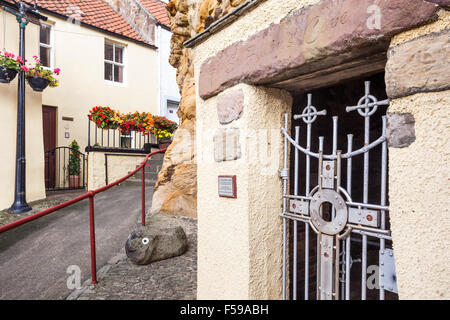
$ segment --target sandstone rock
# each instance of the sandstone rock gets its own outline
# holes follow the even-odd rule
[[[209,17],[214,21],[226,14],[235,6],[240,4],[245,0],[205,0],[201,1],[171,0],[167,7],[173,32],[170,44],[171,48],[169,63],[177,69],[177,83],[180,89],[181,98],[178,115],[182,121],[180,127],[175,134],[172,142],[165,154],[163,165],[159,174],[153,196],[151,212],[172,215],[178,215],[196,218],[197,202],[197,167],[195,163],[195,131],[196,97],[193,64],[191,54],[191,49],[184,47],[183,42],[204,28],[205,19]]]
[[[188,245],[187,238],[183,228],[179,226],[175,227],[166,227],[159,225],[154,225],[150,219],[147,226],[139,228],[131,233],[126,241],[125,248],[128,258],[135,263],[141,265],[145,265],[155,261],[164,260],[181,255],[186,252]]]
[[[186,14],[178,11],[171,21],[171,25],[175,25],[181,27],[188,27],[189,25],[188,17]]]
[[[203,0],[200,5],[198,10],[195,31],[198,33],[209,27],[211,24],[230,12],[236,7],[243,3],[246,0]]]
[[[234,7],[238,6],[247,0],[231,0],[231,5]]]
[[[180,106],[178,112],[179,117],[183,120],[190,119],[194,119],[196,115],[196,104],[195,87],[195,83],[194,79],[190,77],[191,78],[185,79],[182,92],[182,97],[180,102]]]
[[[388,62],[386,66],[386,89],[387,93],[390,98],[396,98],[420,92],[426,92],[450,89],[450,31],[448,29],[438,34],[432,34],[422,37],[420,37],[392,48],[388,53]]]
[[[222,124],[227,124],[231,122],[240,118],[243,112],[244,104],[244,96],[243,92],[240,88],[239,90],[234,90],[230,92],[223,94],[219,95],[217,101],[217,109],[219,121]]]
[[[161,213],[170,215],[183,216],[193,218],[197,218],[197,166],[193,163],[184,163],[177,166],[169,166],[165,172],[161,177],[161,180],[158,180],[159,184],[154,193],[152,205],[151,213]]]

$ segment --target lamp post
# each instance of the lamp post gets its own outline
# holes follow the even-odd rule
[[[17,122],[16,158],[15,177],[15,190],[14,201],[11,207],[6,211],[11,214],[20,214],[31,210],[31,209],[26,200],[26,171],[25,148],[25,73],[22,69],[19,73],[18,82],[18,99]],[[16,20],[18,21],[20,28],[19,37],[20,35],[19,54],[25,61],[25,29],[30,20],[28,19],[27,15],[28,11],[39,19],[46,20],[48,19],[38,13],[36,6],[32,7],[27,6],[22,2],[15,1],[18,8],[18,12],[7,7],[3,7],[6,11],[16,16]]]

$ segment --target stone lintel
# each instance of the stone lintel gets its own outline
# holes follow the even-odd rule
[[[278,24],[273,24],[244,41],[237,42],[222,50],[215,56],[208,58],[201,66],[199,78],[199,95],[204,99],[214,96],[225,89],[241,82],[249,84],[263,84],[268,85],[341,64],[362,57],[366,57],[386,51],[391,37],[396,34],[436,19],[439,5],[421,0],[399,0],[379,1],[367,0],[344,0],[340,1],[326,0],[316,5],[301,9],[287,16]]]

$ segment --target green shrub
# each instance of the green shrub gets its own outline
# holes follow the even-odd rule
[[[75,139],[70,145],[70,149],[68,172],[69,170],[69,175],[79,175],[80,173],[80,153],[79,151],[80,147]]]

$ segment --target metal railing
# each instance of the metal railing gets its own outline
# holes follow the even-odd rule
[[[87,160],[86,155],[77,150],[67,147],[58,147],[45,152],[45,186],[47,191],[63,190],[84,189],[87,184],[86,167],[87,169]],[[70,156],[77,156],[79,160],[79,174],[75,176],[71,177],[69,170]]]
[[[110,152],[114,151],[140,153],[149,153],[151,148],[158,148],[158,140],[156,136],[152,134],[145,135],[143,132],[132,131],[128,134],[124,134],[118,129],[102,129],[95,125],[90,119],[88,114],[88,145],[86,149],[87,152],[94,151],[106,151]]]
[[[89,198],[90,233],[91,261],[91,265],[92,283],[94,284],[98,283],[97,279],[96,256],[95,233],[94,204],[94,199],[95,195],[105,191],[123,182],[141,170],[141,177],[142,181],[141,186],[141,207],[142,205],[141,220],[142,226],[145,226],[145,167],[148,166],[147,162],[152,155],[165,152],[168,149],[160,149],[160,150],[150,153],[146,156],[143,162],[133,171],[112,183],[98,189],[89,191],[82,195],[70,200],[42,211],[0,227],[0,234],[32,221],[59,210]]]

